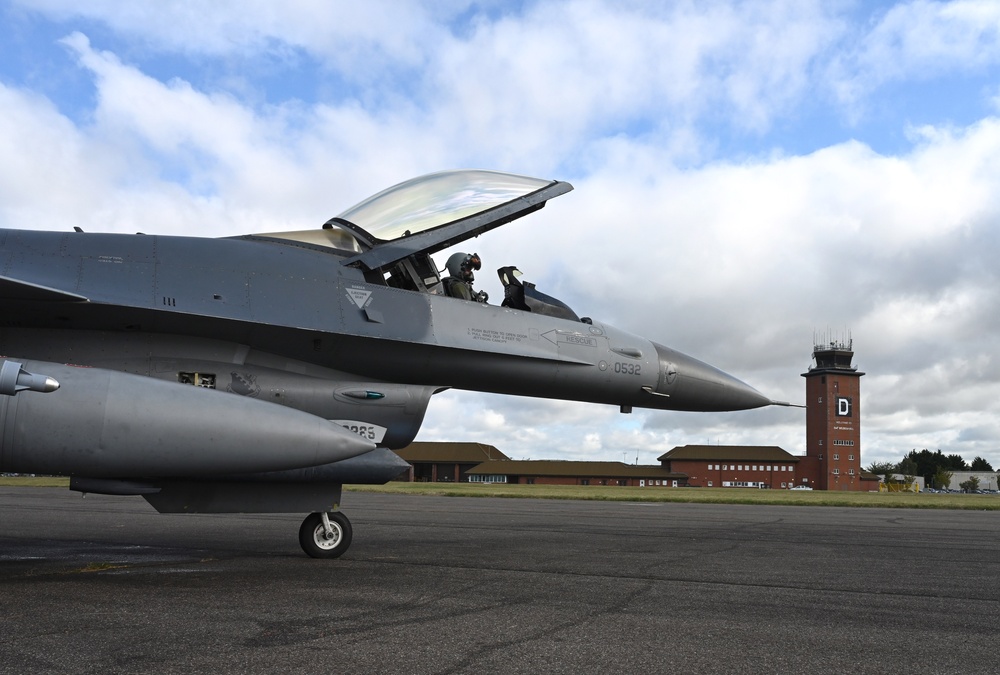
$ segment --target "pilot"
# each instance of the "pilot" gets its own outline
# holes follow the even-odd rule
[[[443,281],[447,294],[453,297],[485,303],[488,299],[488,295],[483,291],[475,292],[472,286],[474,279],[474,271],[481,270],[481,260],[477,253],[468,254],[463,252],[456,252],[450,256],[446,264],[446,268],[450,276],[446,277]]]

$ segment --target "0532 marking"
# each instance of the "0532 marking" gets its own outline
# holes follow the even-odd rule
[[[618,374],[635,375],[641,375],[641,364],[622,362],[615,362],[613,366],[614,372]]]

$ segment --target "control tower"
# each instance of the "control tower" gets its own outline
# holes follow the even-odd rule
[[[853,355],[853,340],[849,337],[844,340],[832,340],[819,344],[814,340],[813,358],[815,362],[802,376],[806,378],[807,437],[806,456],[800,466],[811,487],[826,490],[865,491],[869,489],[866,481],[861,481],[860,406],[860,378],[865,374],[852,365]]]

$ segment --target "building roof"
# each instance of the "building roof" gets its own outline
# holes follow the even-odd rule
[[[687,479],[686,474],[666,471],[662,466],[638,465],[628,465],[621,462],[607,461],[526,460],[525,460],[484,461],[467,473],[471,474],[486,475],[555,476],[617,478]]]
[[[679,460],[718,461],[745,461],[784,462],[798,462],[801,458],[790,454],[778,446],[731,446],[709,445],[686,445],[676,447],[659,457],[658,461],[663,462]]]
[[[415,442],[394,452],[407,462],[466,463],[478,463],[490,460],[505,460],[509,458],[494,446],[479,443],[459,442]]]

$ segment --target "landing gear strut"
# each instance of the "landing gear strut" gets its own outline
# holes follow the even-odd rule
[[[352,539],[352,528],[349,520],[343,513],[336,511],[327,513],[313,513],[306,517],[300,528],[299,535],[300,544],[305,553],[311,557],[332,559],[341,556],[350,546]]]

